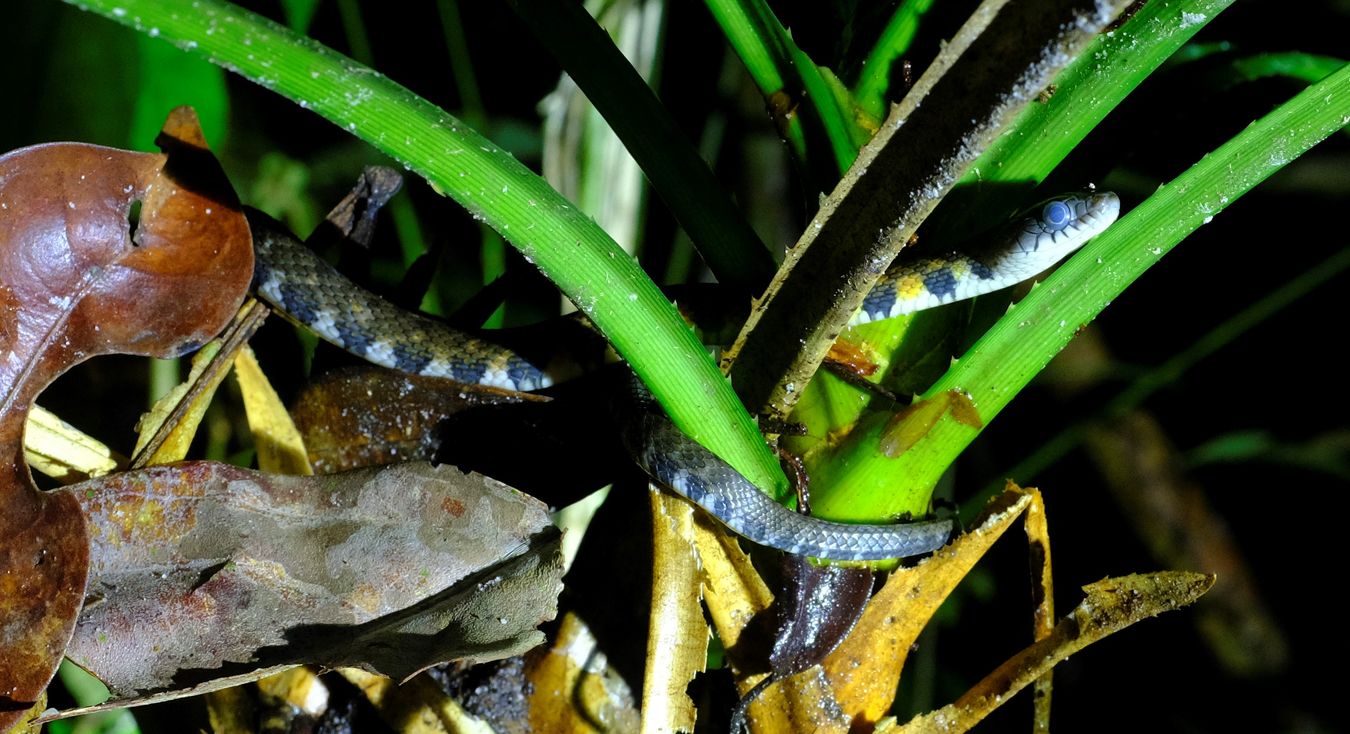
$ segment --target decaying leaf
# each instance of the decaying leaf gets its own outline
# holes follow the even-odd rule
[[[355,367],[330,371],[310,382],[297,398],[291,414],[307,448],[315,472],[323,474],[351,468],[418,459],[429,460],[435,457],[442,441],[436,429],[441,422],[462,409],[483,405],[547,400],[539,396],[478,386],[468,387],[446,379],[405,374],[379,368]]]
[[[744,696],[732,712],[732,731],[742,729],[748,707],[772,685],[818,665],[846,636],[862,613],[872,589],[873,572],[865,567],[820,566],[803,557],[787,555],[782,560],[782,591],[775,605],[777,621],[769,661],[771,675],[763,678]],[[836,706],[820,675],[797,680],[796,699],[802,699],[807,695],[831,710],[828,721],[815,726],[835,727],[841,724],[832,713]]]
[[[348,668],[338,671],[346,680],[360,690],[379,712],[382,718],[391,728],[404,734],[493,734],[493,730],[464,710],[454,698],[448,696],[431,680],[419,677],[403,685],[398,685],[395,681],[354,668]]]
[[[704,593],[709,615],[728,654],[741,696],[745,695],[768,675],[765,662],[770,642],[763,624],[772,613],[773,595],[756,570],[736,538],[701,513],[695,513],[695,538],[704,572]],[[757,732],[783,731],[847,732],[849,723],[841,717],[823,677],[808,671],[777,682],[764,691],[749,708],[749,717]]]
[[[1171,571],[1104,579],[1084,587],[1085,600],[1056,626],[1050,636],[1028,647],[1008,660],[954,703],[918,717],[898,728],[893,721],[884,722],[877,730],[919,734],[934,733],[951,734],[966,731],[1018,691],[1044,674],[1059,662],[1090,644],[1141,620],[1190,605],[1211,588],[1216,578],[1212,574]]]
[[[247,224],[219,165],[207,150],[194,114],[185,108],[174,111],[159,141],[166,154],[135,153],[81,144],[49,144],[18,150],[0,158],[0,350],[9,355],[0,366],[0,439],[10,452],[0,471],[0,626],[0,731],[12,728],[50,680],[72,631],[83,598],[89,560],[85,525],[78,502],[70,492],[40,493],[33,485],[23,458],[22,437],[26,416],[36,396],[62,372],[91,356],[115,352],[168,357],[188,352],[216,334],[238,307],[251,276],[252,254]],[[142,202],[134,236],[129,218],[135,201]]]
[[[193,462],[118,474],[66,489],[87,513],[92,541],[90,597],[66,654],[121,696],[177,689],[277,665],[311,662],[327,665],[365,665],[399,679],[448,659],[488,660],[519,652],[541,641],[535,626],[552,616],[561,576],[556,533],[542,504],[485,477],[414,463],[320,478],[269,475],[210,462]]]
[[[662,731],[693,731],[697,710],[686,692],[689,684],[705,666],[709,635],[700,604],[702,586],[699,560],[693,544],[695,512],[692,503],[649,485],[649,494],[652,506],[654,542],[651,614],[649,624],[643,694],[643,719],[650,726]]]
[[[160,139],[166,155],[139,154],[74,144],[40,146],[0,157],[0,303],[6,310],[0,336],[11,357],[0,369],[0,431],[8,431],[12,455],[0,483],[0,673],[0,730],[10,730],[37,701],[63,652],[106,682],[121,699],[97,708],[126,705],[135,694],[211,690],[304,660],[331,665],[363,665],[402,679],[445,659],[476,661],[514,655],[542,641],[536,626],[553,615],[561,576],[558,536],[541,504],[496,482],[450,469],[411,464],[320,479],[274,476],[207,462],[160,466],[104,477],[46,494],[33,488],[20,452],[23,422],[36,394],[66,368],[98,353],[119,352],[167,357],[193,350],[219,331],[240,306],[252,266],[247,222],[188,110],[179,110]],[[171,432],[195,420],[162,420]],[[136,200],[142,201],[138,222],[129,219]],[[179,404],[202,404],[188,394]]]
[[[39,405],[34,405],[29,414],[24,437],[25,456],[31,468],[60,481],[68,483],[106,474],[118,468],[125,460],[100,441],[80,431]]]
[[[780,621],[770,658],[770,664],[775,675],[782,677],[798,673],[820,662],[851,631],[872,592],[873,572],[865,567],[823,566],[814,564],[801,556],[785,556],[782,565],[784,569],[784,593],[780,595],[778,604]]]
[[[569,613],[564,615],[549,649],[533,652],[527,657],[524,672],[528,684],[527,719],[519,728],[507,729],[498,724],[498,731],[543,732],[586,734],[603,731],[631,732],[639,729],[639,716],[631,689],[608,663],[591,631],[581,619]]]
[[[825,661],[824,668],[841,707],[856,722],[876,722],[890,710],[904,663],[912,646],[932,615],[973,566],[1032,504],[1032,494],[1011,487],[1007,492],[991,501],[974,528],[913,567],[897,569],[870,602],[850,635]]]

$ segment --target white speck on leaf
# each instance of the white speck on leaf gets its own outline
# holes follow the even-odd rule
[[[1195,25],[1203,24],[1207,20],[1207,16],[1202,13],[1183,12],[1181,16],[1182,21],[1181,28],[1185,29]]]

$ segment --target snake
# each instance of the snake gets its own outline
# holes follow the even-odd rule
[[[504,348],[487,338],[455,329],[442,322],[404,310],[353,283],[288,232],[285,227],[260,212],[249,211],[255,250],[254,292],[283,316],[340,348],[377,365],[411,373],[519,391],[541,390],[555,384],[556,370]],[[690,500],[735,533],[755,543],[788,553],[835,561],[873,561],[927,554],[945,545],[953,531],[951,521],[938,520],[893,524],[859,524],[835,522],[800,514],[776,502],[717,455],[685,435],[667,417],[635,375],[616,404],[627,449],[637,465],[658,484]],[[1119,216],[1119,197],[1107,191],[1060,195],[1045,202],[972,248],[897,262],[875,283],[850,321],[850,326],[910,314],[1006,288],[1038,275],[1106,229]]]

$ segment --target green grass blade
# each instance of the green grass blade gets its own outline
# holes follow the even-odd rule
[[[1285,52],[1281,53],[1267,53],[1234,59],[1228,67],[1231,76],[1226,80],[1229,85],[1272,77],[1287,77],[1310,83],[1318,81],[1338,69],[1345,63],[1344,59],[1320,55],[1297,52]]]
[[[1185,0],[1171,3],[1148,3],[1114,31],[1101,36],[1056,78],[1053,92],[1026,108],[1007,133],[990,147],[956,186],[946,210],[935,214],[929,234],[959,241],[969,237],[981,221],[964,213],[982,210],[997,218],[1023,206],[1028,188],[1040,183],[1121,101],[1219,13],[1232,4],[1233,0]]]
[[[920,19],[933,6],[933,0],[901,0],[863,65],[854,93],[860,108],[879,123],[886,115],[886,95],[890,87],[893,65],[909,48],[918,29]]]
[[[706,0],[706,5],[770,106],[771,112],[780,124],[780,130],[797,160],[810,166],[812,158],[803,124],[804,117],[818,121],[831,149],[834,166],[840,174],[848,170],[857,152],[849,131],[849,116],[840,108],[818,68],[796,45],[771,10],[763,0]],[[804,96],[796,100],[799,87]]]
[[[1139,376],[1107,403],[1095,418],[1069,425],[1047,441],[1041,442],[1034,452],[1026,456],[999,477],[1017,477],[1021,481],[1035,481],[1035,477],[1079,445],[1092,423],[1113,419],[1135,408],[1161,389],[1178,383],[1192,367],[1280,313],[1299,299],[1350,269],[1350,248],[1334,254],[1198,337],[1195,342],[1163,363]],[[999,480],[971,498],[963,509],[963,517],[974,518],[987,499],[1003,489],[1003,481]]]
[[[756,296],[772,276],[776,266],[766,246],[762,243],[714,175],[653,92],[608,35],[581,5],[553,0],[511,0],[518,15],[562,65],[620,139],[686,232],[720,283]]]
[[[81,6],[202,56],[308,108],[403,163],[503,235],[558,286],[603,331],[653,391],[679,427],[724,458],[760,487],[780,491],[786,484],[777,463],[721,373],[667,299],[606,233],[514,158],[447,113],[376,72],[261,17],[220,1],[200,0],[189,9],[155,0],[84,0]]]

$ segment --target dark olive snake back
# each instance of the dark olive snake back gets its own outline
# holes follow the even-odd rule
[[[301,243],[281,230],[281,225],[251,213],[256,259],[253,287],[259,296],[291,319],[331,343],[376,364],[405,372],[522,391],[541,389],[553,383],[551,376],[516,353],[428,318],[402,310],[350,281]]]

